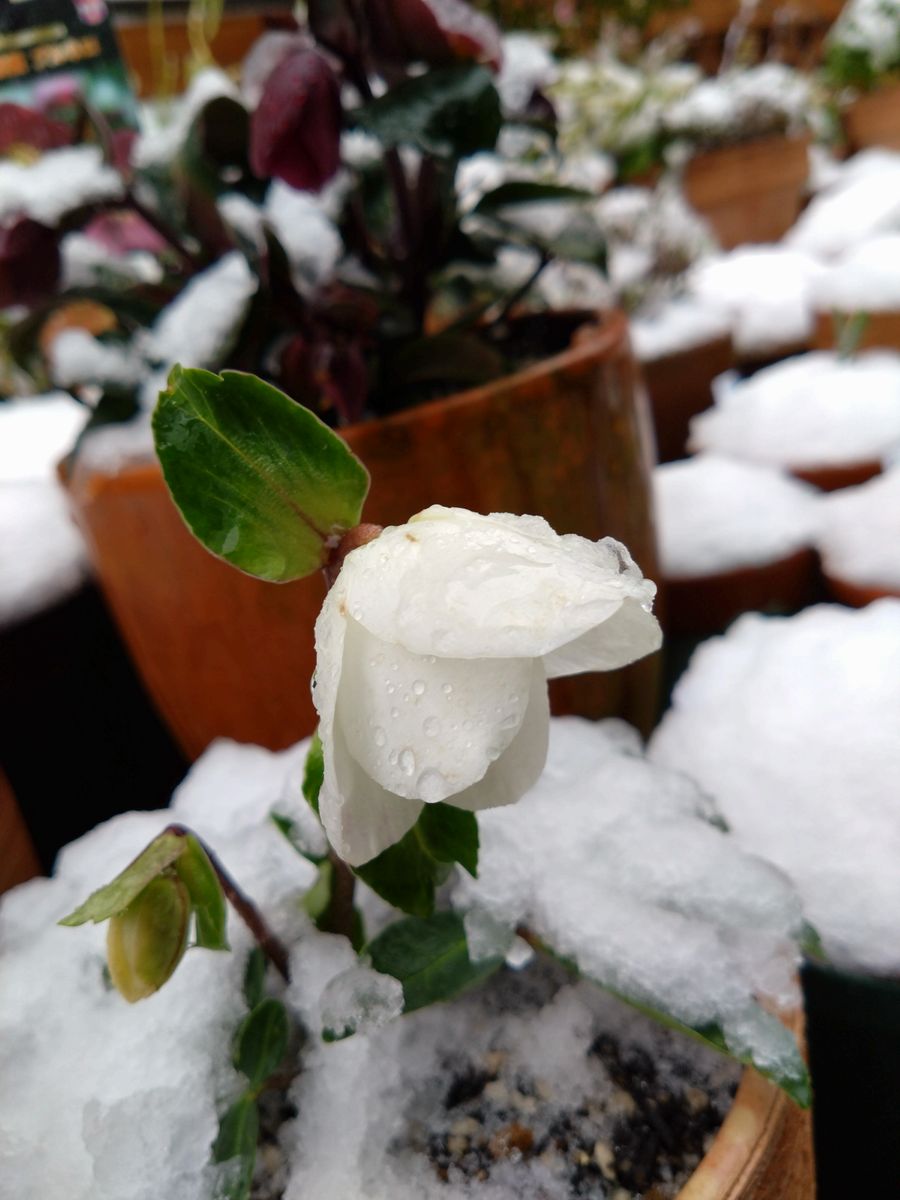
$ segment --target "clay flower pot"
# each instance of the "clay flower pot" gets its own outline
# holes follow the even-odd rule
[[[543,515],[559,532],[575,532],[594,539],[610,534],[626,543],[645,574],[656,577],[656,554],[649,495],[649,425],[622,314],[613,314],[577,333],[568,350],[501,381],[342,431],[374,479],[363,520],[396,525],[431,503]],[[325,593],[319,576],[277,587],[245,576],[209,555],[189,534],[169,497],[156,462],[107,474],[76,466],[68,483],[71,502],[105,593],[148,690],[187,754],[195,758],[215,737],[226,736],[276,749],[292,744],[316,726],[308,685],[314,669],[313,625]],[[590,716],[621,715],[647,732],[654,721],[659,667],[656,657],[610,675],[574,677],[554,686],[555,710]]]
[[[766,611],[795,612],[812,601],[817,581],[817,559],[813,550],[801,549],[779,560],[761,565],[744,567],[705,576],[665,579],[663,590],[666,633],[678,635],[707,635],[723,631],[739,614],[749,611]]]
[[[734,354],[730,335],[724,335],[661,357],[641,362],[641,371],[648,391],[654,427],[658,462],[668,462],[685,457],[690,419],[713,404],[712,380],[734,366]]]
[[[865,324],[860,335],[857,348],[861,350],[873,348],[886,348],[900,350],[900,311],[886,311],[867,312]],[[836,346],[835,315],[830,312],[821,312],[817,314],[813,345],[815,349],[832,349]],[[839,320],[846,321],[852,314],[838,314]]]
[[[5,775],[0,770],[0,894],[13,887],[39,874],[41,869],[31,838],[14,795]]]
[[[859,485],[881,473],[882,461],[873,459],[844,464],[826,465],[818,467],[789,467],[790,473],[799,479],[809,483],[823,491],[828,492]]]
[[[722,248],[729,249],[746,242],[774,243],[778,241],[794,223],[801,210],[808,171],[808,138],[775,135],[695,154],[688,162],[684,174],[684,189],[690,205],[708,220]]]
[[[856,99],[842,114],[842,123],[845,137],[850,154],[871,146],[877,146],[900,150],[900,82],[882,85]]]

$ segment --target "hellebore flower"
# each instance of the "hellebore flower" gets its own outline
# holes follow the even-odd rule
[[[624,546],[608,538],[595,543],[574,535],[558,536],[541,517],[495,514],[489,516],[434,506],[348,554],[316,623],[317,670],[314,691],[324,752],[324,783],[319,796],[319,812],[334,849],[352,866],[364,863],[401,838],[414,825],[424,804],[441,801],[471,811],[515,802],[534,784],[544,767],[549,730],[548,677],[619,668],[659,648],[661,631],[650,609],[656,586],[643,578]]]
[[[0,227],[0,308],[21,304],[28,306],[36,305],[55,292],[60,277],[61,263],[58,232],[28,217],[17,217],[8,227]]]
[[[339,84],[327,60],[317,51],[299,46],[280,61],[267,80],[258,106],[252,116],[250,128],[250,164],[255,174],[263,178],[275,177],[300,190],[318,191],[334,176],[340,164],[340,144],[342,113]]]
[[[398,64],[420,61],[433,66],[446,64],[458,60],[473,60],[499,69],[502,58],[502,40],[498,28],[487,16],[473,8],[464,0],[364,0],[366,16],[377,59]]]

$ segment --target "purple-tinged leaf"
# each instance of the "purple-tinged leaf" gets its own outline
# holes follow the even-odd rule
[[[275,177],[300,190],[318,191],[334,176],[340,164],[340,143],[342,112],[338,80],[326,59],[316,51],[300,48],[288,55],[274,70],[267,81],[259,105],[251,118],[250,135],[250,161],[254,173],[261,178]]]

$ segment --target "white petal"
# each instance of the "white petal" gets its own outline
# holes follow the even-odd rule
[[[609,620],[551,652],[544,659],[548,679],[591,671],[604,671],[622,667],[658,649],[662,642],[662,632],[656,618],[635,600],[627,599]]]
[[[341,858],[351,866],[357,866],[370,860],[402,838],[416,822],[423,806],[421,802],[408,800],[390,793],[370,777],[349,752],[340,725],[335,724],[330,742],[330,755],[327,750],[326,765],[330,760],[333,770],[333,783],[327,778],[320,792],[319,812],[330,842]]]
[[[432,507],[403,526],[386,529],[379,538],[348,555],[341,573],[352,615],[374,635],[417,654],[453,658],[526,658],[546,655],[609,620],[628,599],[649,606],[656,588],[643,578],[623,546],[609,538],[596,543],[574,535],[558,536],[542,518],[495,514],[487,517],[461,510]],[[648,630],[634,657],[655,648],[656,630]],[[385,573],[389,573],[390,587],[378,586]]]
[[[547,755],[550,721],[548,691],[545,673],[541,661],[535,660],[532,665],[532,672],[528,706],[521,728],[505,752],[490,768],[481,781],[449,799],[451,805],[471,811],[515,803],[536,783],[543,770]]]
[[[410,799],[434,802],[445,800],[480,780],[516,737],[528,709],[532,667],[531,659],[449,659],[415,655],[400,646],[385,644],[348,616],[346,624],[342,672],[335,719],[350,753],[363,770],[389,792]]]

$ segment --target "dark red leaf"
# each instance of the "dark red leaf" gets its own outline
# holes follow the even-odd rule
[[[0,229],[0,307],[19,305],[33,306],[55,291],[60,275],[61,262],[57,232],[29,218],[21,218],[5,228]]]
[[[157,231],[135,212],[126,211],[105,213],[94,217],[84,228],[83,232],[90,238],[105,248],[111,255],[118,256],[136,251],[144,251],[158,255],[168,248],[168,244]]]
[[[11,103],[0,103],[0,154],[8,154],[16,145],[43,151],[58,148],[70,144],[72,137],[72,129],[62,122],[51,119],[26,107]]]
[[[301,48],[294,51],[275,68],[267,81],[259,105],[251,118],[250,135],[250,161],[254,173],[261,178],[276,177],[298,189],[318,191],[334,176],[340,164],[340,140],[342,117],[339,84],[326,59],[316,51]]]
[[[473,60],[499,69],[502,58],[501,34],[494,23],[463,0],[364,0],[376,59],[389,63],[425,62],[431,65],[441,65],[460,60]]]

